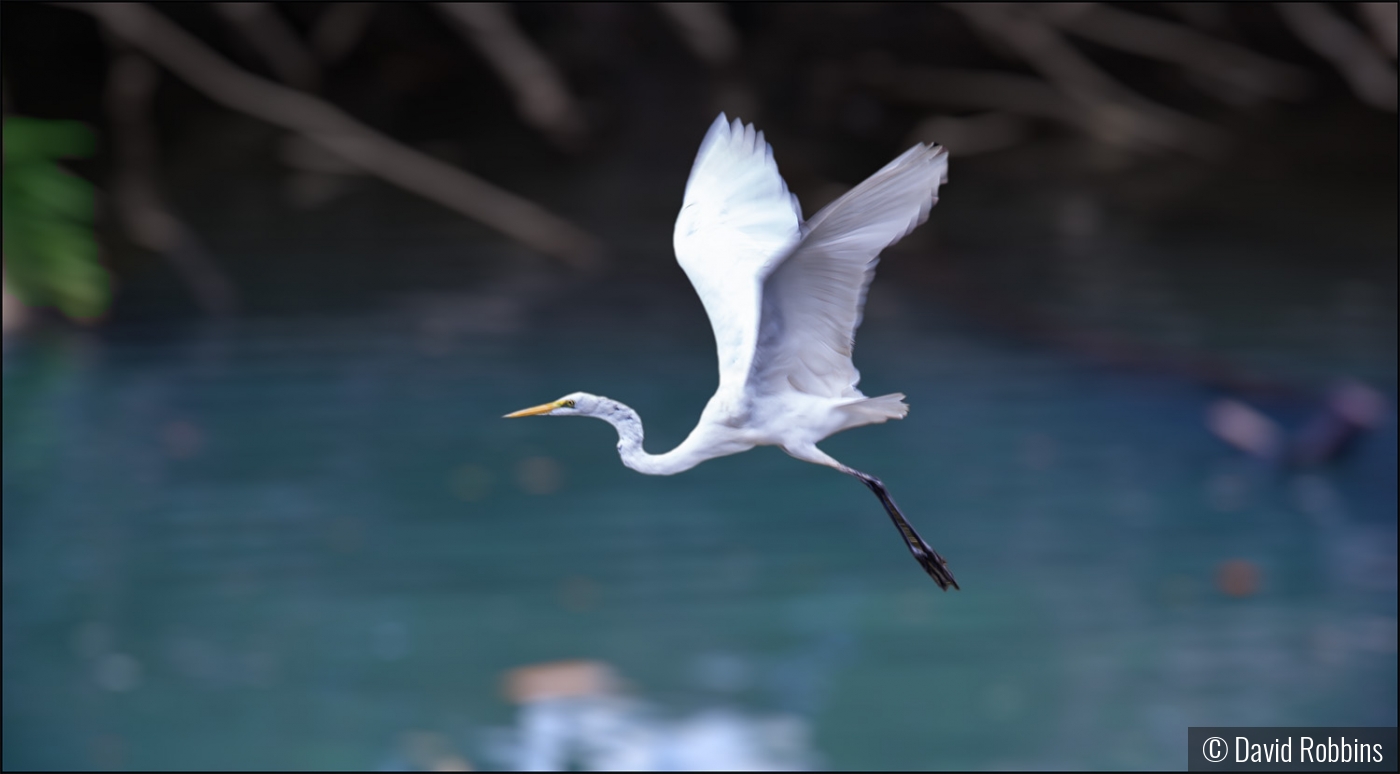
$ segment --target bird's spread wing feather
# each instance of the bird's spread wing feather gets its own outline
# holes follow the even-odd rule
[[[881,251],[904,237],[927,219],[941,184],[946,182],[947,156],[944,147],[916,145],[818,213],[802,226],[800,241],[779,260],[762,286],[760,329],[747,389],[759,395],[792,390],[828,398],[861,398],[858,373],[851,360],[855,331],[861,320],[865,296]]]
[[[675,255],[701,299],[714,329],[719,360],[720,388],[741,388],[750,372],[758,335],[763,279],[800,238],[801,209],[781,177],[762,133],[736,120],[731,124],[722,113],[709,129],[696,156],[674,232]]]

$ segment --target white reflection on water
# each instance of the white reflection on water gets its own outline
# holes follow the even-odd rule
[[[598,661],[572,660],[522,666],[505,674],[505,695],[520,706],[515,727],[490,733],[490,755],[503,765],[526,771],[577,769],[600,771],[656,770],[661,771],[715,770],[778,771],[804,770],[812,766],[816,756],[810,750],[807,721],[793,714],[758,716],[723,707],[709,707],[686,717],[668,717],[653,705],[622,690],[623,683],[610,665]],[[742,680],[742,663],[736,666],[723,657],[705,662],[709,668],[721,663],[727,685]]]
[[[813,768],[816,757],[810,748],[808,722],[793,715],[757,716],[725,708],[710,708],[686,717],[668,719],[643,700],[613,695],[555,698],[531,702],[521,708],[515,728],[498,731],[493,737],[491,756],[502,764],[525,772],[576,769],[595,771],[693,771],[795,771]]]

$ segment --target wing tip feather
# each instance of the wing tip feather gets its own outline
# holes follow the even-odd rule
[[[689,200],[693,188],[697,183],[697,178],[703,175],[709,179],[727,180],[737,171],[741,173],[745,164],[764,168],[771,172],[777,183],[777,190],[790,199],[792,211],[799,225],[802,221],[802,208],[779,173],[772,145],[767,141],[766,134],[751,123],[744,123],[741,117],[731,118],[722,110],[710,126],[697,151],[686,186],[685,198]]]

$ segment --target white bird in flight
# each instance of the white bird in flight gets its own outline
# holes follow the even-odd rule
[[[648,475],[673,475],[710,459],[773,444],[798,459],[833,468],[860,479],[878,497],[917,561],[942,589],[959,588],[944,559],[924,541],[902,515],[880,479],[844,465],[819,449],[816,443],[843,430],[905,417],[908,407],[901,392],[870,398],[857,389],[859,374],[851,359],[855,333],[880,252],[925,222],[947,177],[947,151],[941,146],[916,145],[804,222],[799,204],[780,175],[763,133],[721,113],[703,139],[689,178],[674,233],[674,252],[702,301],[714,330],[719,362],[720,384],[689,436],[673,450],[656,456],[643,451],[643,425],[636,411],[613,399],[582,392],[505,416],[590,416],[609,422],[618,431],[620,460],[629,468]]]

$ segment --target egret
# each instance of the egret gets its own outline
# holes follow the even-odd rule
[[[600,418],[617,429],[620,460],[631,469],[648,475],[673,475],[713,458],[739,453],[761,445],[777,446],[794,458],[835,469],[858,479],[876,495],[917,561],[942,589],[959,588],[944,559],[917,534],[879,479],[843,464],[816,447],[824,438],[851,428],[903,418],[909,412],[901,392],[869,398],[858,389],[859,373],[851,361],[855,334],[880,252],[925,222],[947,177],[947,152],[942,146],[917,144],[804,222],[797,198],[790,194],[761,131],[720,114],[705,134],[690,174],[673,236],[675,255],[699,296],[713,327],[719,359],[719,385],[689,436],[673,450],[656,456],[643,450],[643,426],[637,411],[615,400],[579,391],[505,416],[582,416]]]

